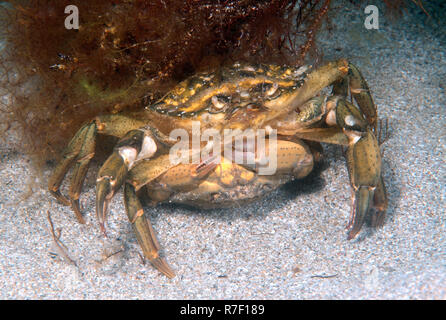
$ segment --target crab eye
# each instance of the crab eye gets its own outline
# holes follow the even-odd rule
[[[229,97],[222,95],[215,95],[217,96],[213,96],[210,100],[211,104],[211,107],[209,111],[211,113],[217,113],[225,110],[228,106],[230,101]]]
[[[244,99],[245,100],[250,98],[250,93],[247,91],[241,91],[240,94],[241,99]]]
[[[277,98],[281,95],[282,91],[277,83],[272,83],[274,84],[270,84],[268,88],[264,90],[264,95],[267,100],[273,100]]]
[[[254,67],[252,66],[246,66],[244,67],[240,70],[247,72],[254,72],[256,71]]]
[[[279,86],[277,83],[273,83],[275,84],[272,84],[270,88],[267,90],[266,90],[265,94],[269,97],[275,98],[278,96],[273,96],[277,93]],[[280,94],[280,91],[279,92]]]

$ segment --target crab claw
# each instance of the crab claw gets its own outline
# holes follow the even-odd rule
[[[350,240],[354,238],[359,232],[364,222],[366,216],[370,209],[374,193],[373,188],[361,186],[358,190],[355,191],[353,207],[352,214],[348,227],[349,230],[347,239]]]
[[[379,227],[383,226],[386,214],[386,212],[388,205],[388,200],[387,198],[385,185],[382,176],[381,176],[379,181],[377,187],[374,192],[374,200],[373,198],[375,212],[377,213],[372,216],[372,226],[375,227]]]
[[[351,217],[348,227],[350,229],[348,233],[348,240],[353,239],[359,232],[364,222],[366,216],[372,208],[380,208],[380,198],[385,198],[381,175],[381,161],[380,152],[377,139],[370,129],[364,132],[357,132],[351,131],[346,133],[349,139],[349,147],[346,154],[350,180],[354,192],[353,205]],[[375,197],[375,190],[379,191]]]
[[[106,237],[105,225],[108,211],[108,206],[115,193],[121,186],[127,171],[123,158],[117,153],[113,153],[107,160],[98,172],[98,177],[96,181],[96,213],[100,226],[101,230]]]
[[[96,189],[96,212],[97,218],[99,222],[100,228],[106,237],[105,223],[108,211],[108,206],[110,201],[114,194],[113,190],[111,188],[111,182],[109,177],[102,177],[98,179]]]
[[[144,136],[144,132],[140,130],[132,130],[127,133],[116,145],[113,152],[99,170],[98,175],[96,189],[96,214],[102,231],[106,236],[105,229],[105,225],[108,209],[108,205],[115,193],[121,186],[127,173],[132,166],[138,155],[143,156],[150,156],[157,150],[152,139]]]

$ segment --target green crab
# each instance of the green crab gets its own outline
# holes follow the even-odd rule
[[[71,205],[80,223],[85,223],[80,208],[79,199],[89,163],[94,155],[97,134],[110,135],[120,139],[98,173],[96,185],[96,212],[101,228],[104,233],[108,204],[120,187],[124,184],[124,199],[126,211],[142,250],[154,267],[171,279],[175,274],[164,258],[160,257],[158,241],[140,202],[139,195],[144,191],[154,205],[163,202],[184,203],[204,208],[229,206],[240,201],[250,201],[293,179],[304,177],[310,173],[322,150],[320,143],[336,144],[347,147],[346,158],[353,195],[353,207],[348,229],[348,239],[354,238],[360,230],[367,215],[371,213],[374,226],[382,225],[387,207],[386,193],[381,172],[381,154],[376,136],[377,126],[377,111],[366,82],[357,67],[343,59],[314,68],[308,67],[293,67],[260,64],[256,65],[237,64],[214,72],[197,74],[180,83],[156,103],[139,112],[99,116],[79,129],[64,151],[62,159],[49,179],[49,191],[64,204]],[[73,170],[68,199],[61,194],[60,187],[67,172],[72,166]],[[178,149],[178,130],[185,134],[188,140],[182,142],[183,150]],[[217,135],[224,135],[228,130],[234,135],[228,140],[219,139]],[[322,94],[322,89],[332,85],[331,94]],[[261,170],[273,163],[273,170]],[[350,92],[357,105],[347,98]],[[194,140],[197,134],[207,136]]]

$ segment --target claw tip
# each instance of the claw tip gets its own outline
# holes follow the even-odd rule
[[[84,218],[83,217],[80,207],[79,200],[77,199],[71,199],[70,203],[72,208],[75,213],[79,223],[84,224],[86,223]]]

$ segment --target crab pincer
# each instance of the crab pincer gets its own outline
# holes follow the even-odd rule
[[[96,182],[96,215],[102,232],[106,235],[105,227],[105,223],[108,211],[108,206],[115,193],[120,187],[127,172],[127,168],[125,167],[121,157],[117,154],[112,154],[107,160],[99,172]]]
[[[115,147],[113,152],[99,170],[96,182],[96,213],[100,226],[102,232],[106,235],[105,228],[105,223],[108,210],[108,206],[115,193],[121,186],[128,172],[138,157],[146,156],[148,157],[152,155],[156,152],[156,146],[151,138],[145,135],[144,130],[132,130],[122,137]]]
[[[349,240],[354,238],[360,230],[364,222],[366,216],[373,207],[378,210],[378,215],[385,211],[386,207],[386,199],[380,199],[381,191],[384,187],[381,177],[381,158],[379,146],[376,138],[370,129],[363,133],[353,132],[347,132],[350,141],[350,145],[346,155],[350,179],[354,194],[353,199],[353,205],[351,218],[348,226],[349,230],[348,235]],[[383,220],[382,216],[377,220]],[[377,192],[375,197],[375,191]]]

